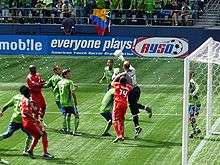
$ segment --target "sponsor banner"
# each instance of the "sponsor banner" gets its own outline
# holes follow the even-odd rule
[[[130,56],[151,57],[176,57],[183,56],[187,53],[188,49],[188,44],[185,40],[177,38],[169,38],[153,37],[149,38],[143,37],[138,38],[130,37],[112,37],[106,36],[102,37],[96,36],[38,36],[16,35],[2,35],[0,38],[0,55],[20,55],[18,54],[26,55],[59,55],[82,56],[111,56],[114,51],[118,49],[123,50],[125,56]]]

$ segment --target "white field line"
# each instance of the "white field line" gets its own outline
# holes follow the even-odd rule
[[[206,139],[210,138],[212,134],[209,135],[204,137],[204,138],[197,147],[191,156],[190,155],[189,161],[189,165],[193,165],[192,164],[198,155],[205,145],[207,141]],[[212,130],[215,130],[220,123],[220,118],[218,118],[215,122],[212,127]]]
[[[157,88],[155,87],[162,88],[180,88],[180,89],[184,86],[180,85],[176,85],[162,84],[139,84],[140,87],[153,88]],[[12,87],[20,86],[25,84],[25,82],[23,83],[14,83],[14,82],[12,83],[0,82],[0,87],[10,87],[14,86]],[[78,87],[83,86],[107,86],[108,84],[91,83],[75,83],[78,85],[80,86]]]

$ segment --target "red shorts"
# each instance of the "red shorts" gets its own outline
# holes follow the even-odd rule
[[[32,121],[30,120],[23,120],[22,123],[23,128],[29,132],[34,138],[40,138],[40,137],[43,133],[43,132],[42,128],[40,124]]]
[[[46,108],[46,105],[43,95],[40,93],[41,94],[37,93],[38,94],[32,93],[31,98],[32,96],[32,99],[37,105],[40,110],[40,111],[44,113]]]
[[[112,116],[113,121],[120,120],[124,120],[127,108],[127,104],[123,104],[119,102],[114,102],[114,104]]]

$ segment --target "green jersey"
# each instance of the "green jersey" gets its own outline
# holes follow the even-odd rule
[[[110,83],[115,76],[119,73],[119,68],[114,68],[110,69],[107,65],[104,70],[104,75],[106,79],[107,83]]]
[[[57,89],[55,92],[54,89],[57,84],[62,78],[62,77],[56,74],[54,74],[48,81],[46,85],[44,87],[48,88],[46,87],[52,87],[55,99],[57,102],[59,99],[58,97],[57,99],[58,93]]]
[[[195,105],[200,106],[201,104],[199,98],[199,94],[198,90],[199,92],[199,87],[197,83],[192,79],[190,79],[190,85],[189,92],[190,90],[189,94],[190,92],[189,103],[191,105]]]
[[[58,97],[62,106],[65,107],[72,107],[74,106],[74,102],[72,94],[73,91],[74,93],[75,88],[74,84],[72,80],[66,79],[65,78],[61,80],[57,83],[57,85],[54,90],[58,92]]]
[[[111,112],[113,108],[113,98],[115,89],[114,88],[110,88],[112,89],[108,90],[104,97],[103,97],[100,109],[101,112]]]
[[[22,97],[20,94],[16,94],[18,95],[13,96],[11,100],[3,106],[12,107],[14,107],[12,116],[10,122],[21,123],[22,123],[22,119],[21,115],[20,104]]]

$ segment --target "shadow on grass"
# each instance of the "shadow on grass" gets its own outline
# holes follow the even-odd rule
[[[62,164],[71,165],[69,164],[74,165],[78,164],[76,163],[75,163],[73,159],[65,158],[59,158],[55,156],[55,158],[53,159],[44,159],[42,156],[38,155],[34,155],[34,158],[29,158],[28,156],[24,156],[21,154],[17,154],[19,153],[14,154],[10,153],[11,154],[7,153],[0,153],[1,156],[4,157],[22,157],[32,160],[44,160],[48,162],[48,163],[52,162],[50,163]],[[40,162],[39,163],[40,165]]]
[[[101,135],[96,134],[92,134],[83,132],[81,132],[81,137],[83,138],[96,139],[103,139]]]
[[[144,123],[154,123],[156,122],[150,121],[148,120],[150,119],[145,119],[147,120],[139,120],[139,122]],[[133,122],[133,119],[125,119],[125,121],[128,121]]]
[[[6,149],[0,148],[0,152],[3,151],[5,152],[10,151],[19,151],[19,149]]]

